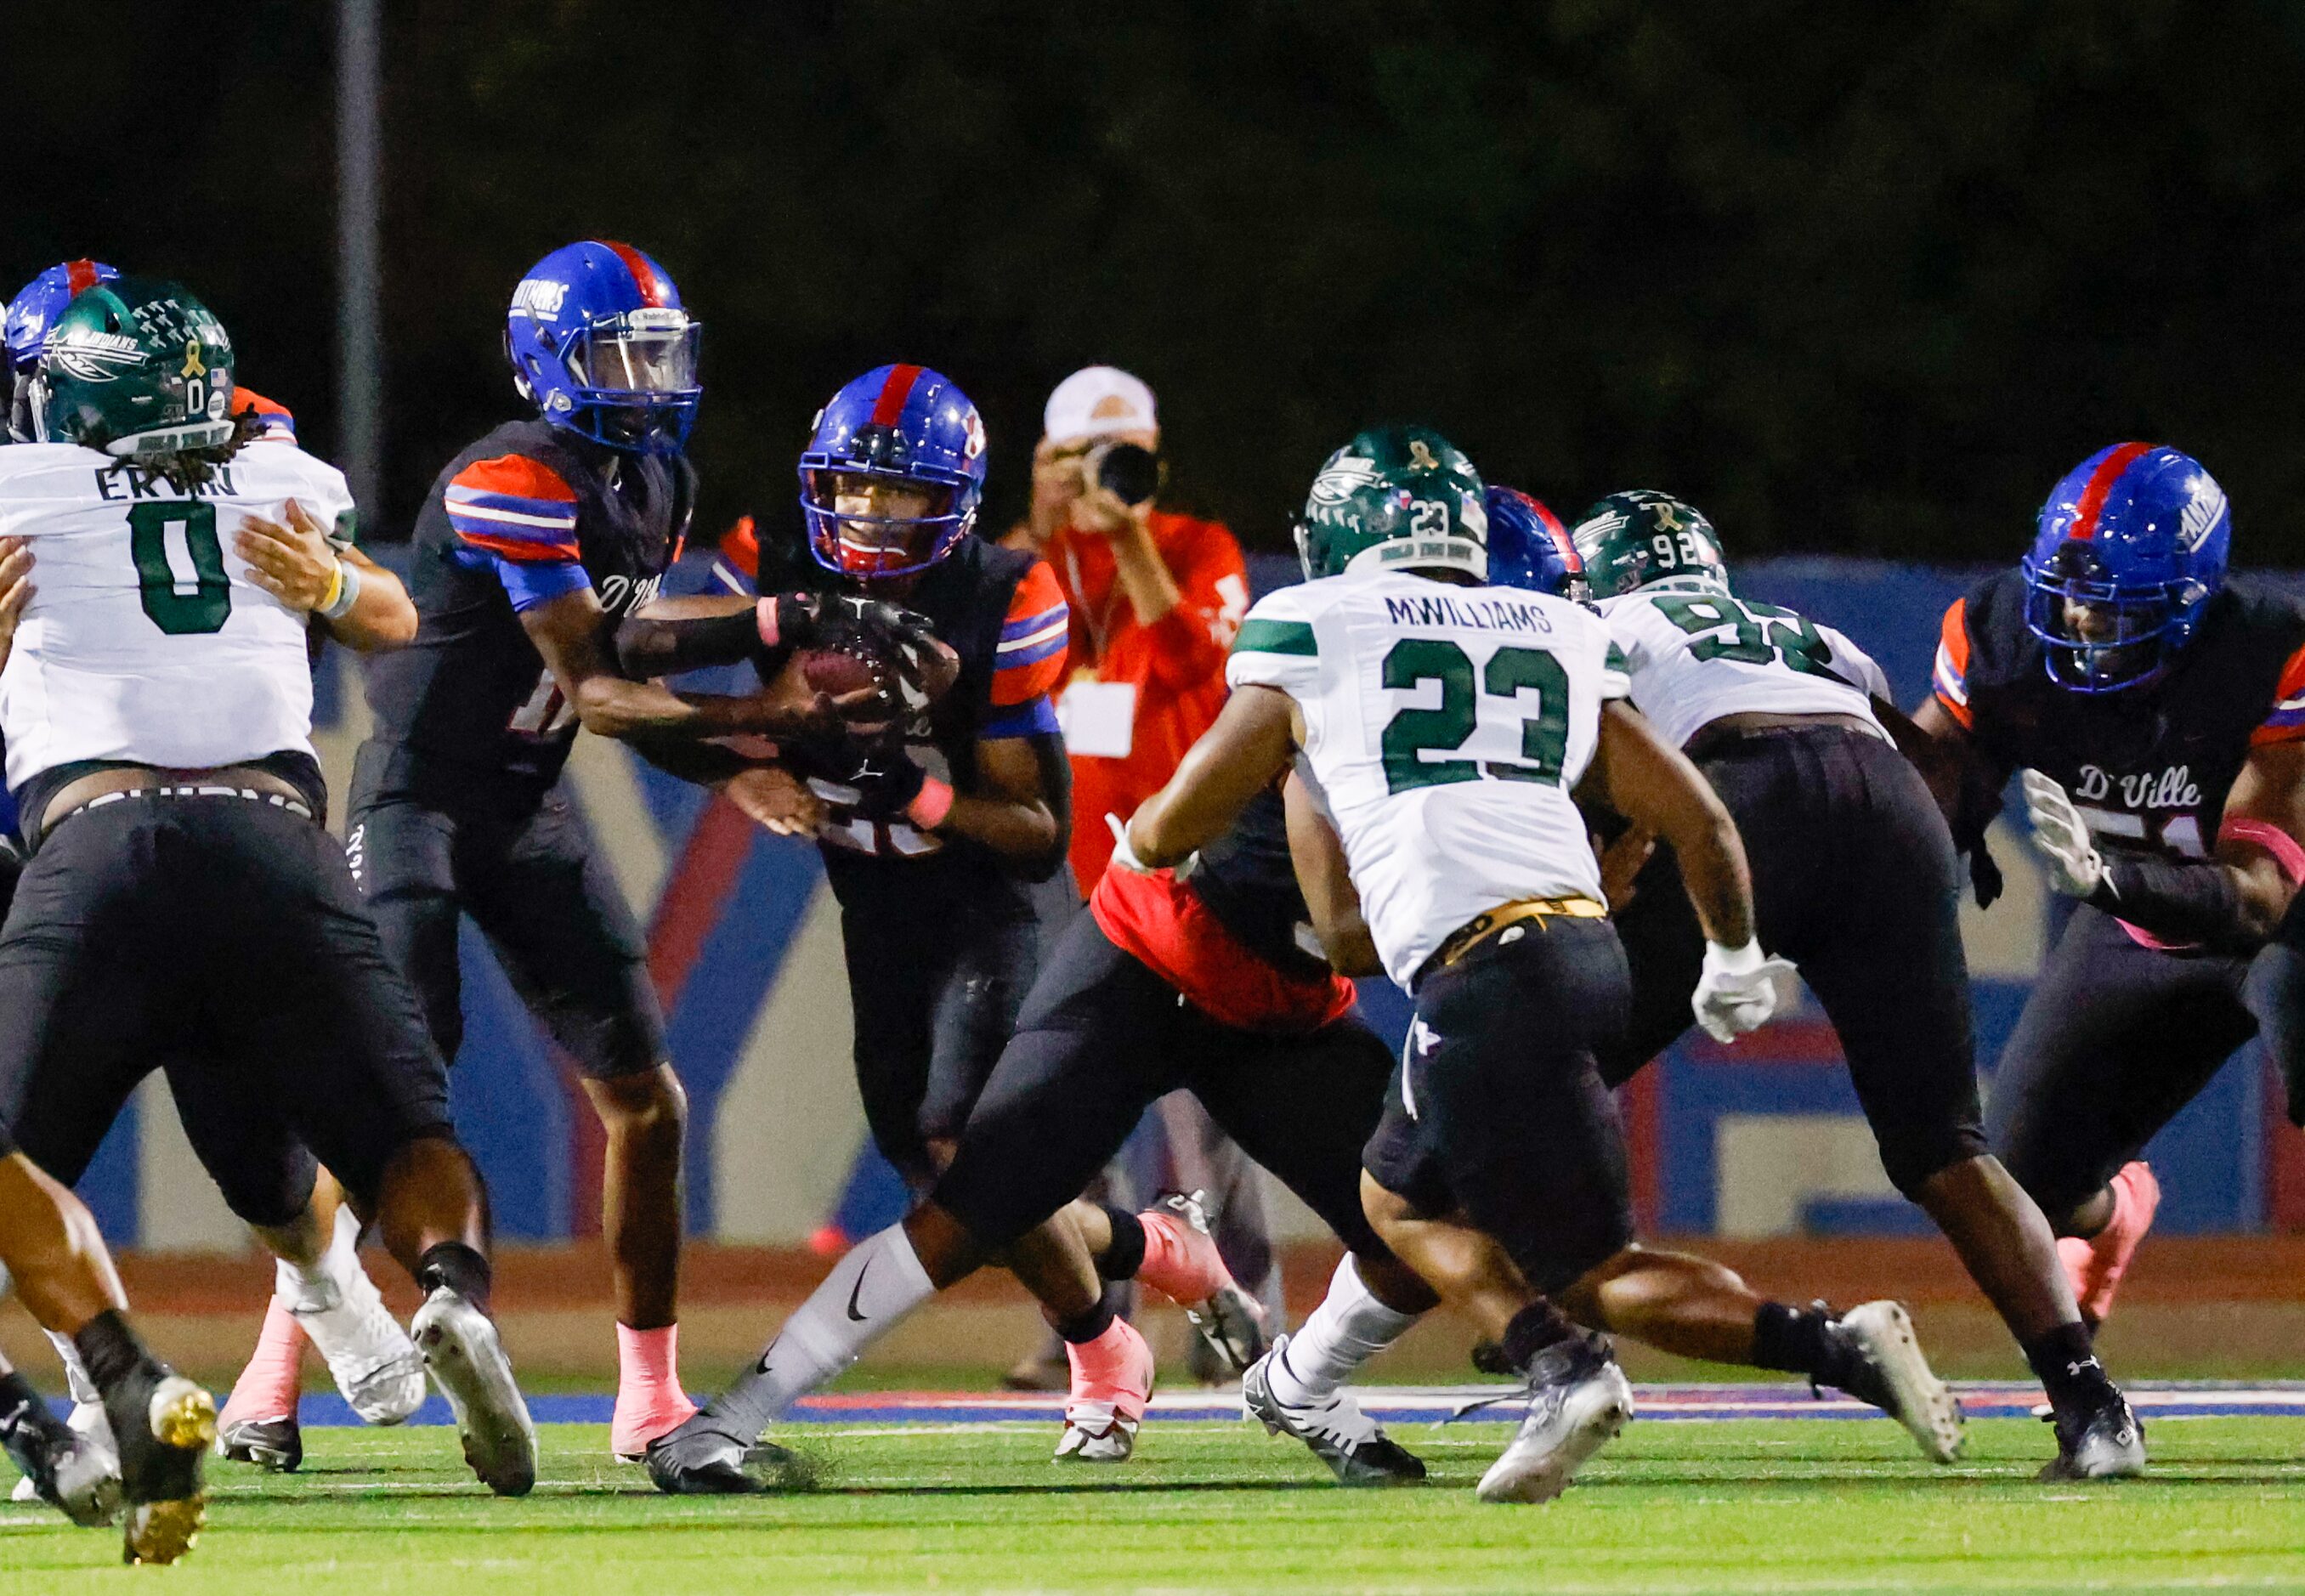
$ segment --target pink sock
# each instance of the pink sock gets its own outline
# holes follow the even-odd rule
[[[618,1392],[612,1420],[612,1451],[629,1457],[644,1452],[649,1442],[677,1427],[696,1411],[680,1385],[677,1371],[677,1325],[643,1330],[617,1324],[620,1369]]]
[[[1135,1278],[1180,1303],[1195,1306],[1230,1284],[1230,1276],[1211,1236],[1169,1213],[1152,1210],[1137,1215],[1145,1237],[1144,1254]]]
[[[301,1387],[301,1363],[305,1334],[284,1304],[276,1297],[269,1303],[257,1346],[234,1388],[219,1418],[219,1424],[276,1419],[296,1414]]]
[[[1148,1344],[1127,1320],[1116,1318],[1103,1333],[1092,1341],[1065,1345],[1073,1378],[1067,1409],[1067,1422],[1100,1431],[1118,1419],[1132,1426],[1141,1419],[1152,1391],[1155,1364]]]

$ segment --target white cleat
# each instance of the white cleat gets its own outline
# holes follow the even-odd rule
[[[1844,1341],[1863,1358],[1867,1378],[1856,1382],[1866,1388],[1841,1388],[1881,1408],[1908,1429],[1927,1458],[1943,1465],[1957,1461],[1964,1442],[1964,1420],[1958,1399],[1935,1374],[1919,1346],[1910,1317],[1901,1303],[1879,1299],[1859,1304],[1833,1321]]]
[[[1512,1442],[1483,1477],[1476,1490],[1481,1500],[1500,1503],[1543,1503],[1561,1496],[1579,1467],[1623,1429],[1635,1414],[1632,1390],[1605,1339],[1578,1337],[1548,1348],[1533,1359],[1527,1370],[1530,1384],[1527,1413]]]
[[[1112,1413],[1100,1424],[1093,1419],[1077,1421],[1068,1413],[1054,1457],[1059,1461],[1091,1463],[1118,1463],[1127,1461],[1133,1454],[1134,1442],[1139,1422]]]
[[[489,1490],[501,1496],[524,1496],[534,1485],[537,1464],[537,1433],[491,1319],[448,1286],[436,1288],[412,1320],[413,1338],[456,1420],[466,1461]]]

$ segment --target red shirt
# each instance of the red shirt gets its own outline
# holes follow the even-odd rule
[[[1069,603],[1072,677],[1132,685],[1136,693],[1130,749],[1125,757],[1071,754],[1073,823],[1070,859],[1081,891],[1091,894],[1104,873],[1114,845],[1103,816],[1111,812],[1125,820],[1172,776],[1186,751],[1213,721],[1225,700],[1225,658],[1250,601],[1246,568],[1238,544],[1224,525],[1156,510],[1149,517],[1150,538],[1181,593],[1178,606],[1152,626],[1142,625],[1119,583],[1109,539],[1065,528],[1051,539],[1043,556]]]
[[[1188,883],[1178,883],[1169,870],[1147,873],[1108,870],[1089,899],[1089,908],[1098,925],[1116,946],[1136,958],[1209,1018],[1233,1029],[1286,1035],[1307,1035],[1339,1021],[1352,1010],[1357,995],[1352,981],[1334,972],[1306,979],[1280,970],[1242,944],[1208,909]]]

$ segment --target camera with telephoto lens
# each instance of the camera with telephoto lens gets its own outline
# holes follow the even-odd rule
[[[1125,504],[1133,506],[1151,501],[1160,488],[1161,470],[1158,456],[1152,451],[1130,442],[1104,443],[1090,450],[1084,459],[1086,478],[1109,491]]]

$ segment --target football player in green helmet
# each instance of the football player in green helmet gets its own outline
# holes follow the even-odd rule
[[[1452,570],[1482,581],[1486,575],[1486,518],[1482,481],[1467,458],[1437,432],[1420,426],[1391,425],[1364,430],[1329,457],[1316,476],[1294,532],[1306,580],[1380,569]]]
[[[1669,495],[1651,489],[1633,489],[1612,494],[1593,505],[1572,530],[1571,539],[1585,565],[1592,598],[1597,602],[1668,578],[1710,579],[1727,588],[1730,576],[1718,537],[1710,521],[1695,507]]]

